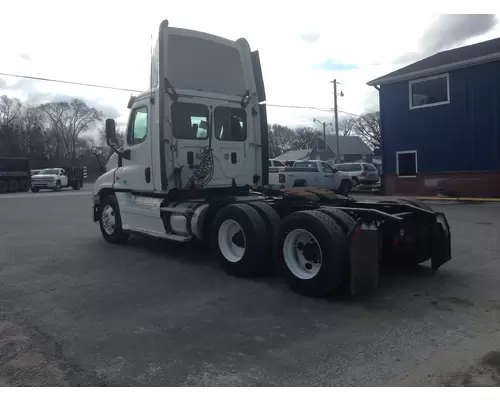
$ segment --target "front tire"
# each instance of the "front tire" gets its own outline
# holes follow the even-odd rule
[[[59,192],[61,189],[61,182],[59,181],[57,181],[55,186],[53,190],[55,192]]]
[[[119,207],[116,198],[113,196],[105,196],[101,201],[99,221],[101,232],[106,241],[111,244],[124,244],[128,242],[129,235],[122,230],[122,225]]]
[[[228,275],[240,277],[255,277],[265,274],[269,267],[266,261],[266,254],[261,250],[267,247],[270,239],[266,226],[262,218],[256,210],[247,204],[232,204],[227,205],[220,209],[215,217],[212,227],[211,244],[212,250],[217,261]]]
[[[320,211],[300,211],[292,214],[284,219],[277,233],[274,243],[274,250],[275,260],[290,288],[296,292],[310,297],[324,297],[339,291],[348,278],[348,264],[347,241],[342,229],[332,218]]]
[[[37,187],[32,187],[31,190],[33,193],[38,193],[39,192],[39,188]]]

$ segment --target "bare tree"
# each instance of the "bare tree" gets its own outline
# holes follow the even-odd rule
[[[269,157],[272,158],[284,153],[285,152],[291,150],[295,132],[288,127],[277,124],[268,127],[269,137]]]
[[[94,108],[89,107],[84,101],[78,99],[74,99],[70,102],[63,102],[43,104],[42,108],[46,114],[51,124],[51,128],[56,137],[57,148],[59,149],[59,143],[62,142],[64,147],[66,157],[75,162],[77,154],[77,142],[81,133],[87,131],[91,125],[102,119],[102,113]]]
[[[350,136],[354,131],[354,127],[356,122],[355,118],[351,117],[349,117],[339,121],[339,135],[344,136]]]
[[[316,139],[322,135],[322,133],[310,127],[302,127],[295,129],[295,133],[292,144],[292,150],[301,150],[310,149],[314,146]]]
[[[354,129],[355,133],[359,136],[373,149],[379,149],[381,141],[380,120],[380,112],[374,112],[370,113],[366,113],[355,119]]]

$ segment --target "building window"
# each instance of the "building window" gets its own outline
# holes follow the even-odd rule
[[[400,177],[416,177],[418,172],[417,163],[417,150],[407,151],[396,152],[396,159],[397,175]]]
[[[429,107],[441,105],[450,103],[449,78],[449,74],[444,74],[437,76],[430,77],[414,80],[409,82],[409,95],[410,109]]]

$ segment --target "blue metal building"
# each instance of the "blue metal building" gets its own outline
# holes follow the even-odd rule
[[[500,197],[500,38],[439,53],[369,82],[368,85],[376,87],[379,91],[382,141],[382,153],[384,176],[383,180],[385,193],[389,195],[435,195],[442,192],[458,196],[489,196]]]

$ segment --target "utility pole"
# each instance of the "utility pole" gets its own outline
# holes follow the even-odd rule
[[[327,145],[326,138],[326,127],[327,125],[331,125],[331,123],[322,122],[316,119],[313,120],[313,121],[321,124],[323,128],[323,139],[325,147],[325,149]]]
[[[338,118],[337,96],[337,80],[335,79],[333,80],[334,94],[334,114],[335,124],[336,144],[336,163],[339,163],[341,158],[340,155],[339,139]]]

